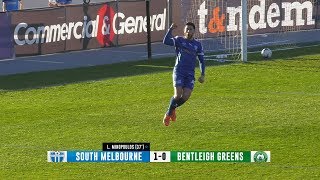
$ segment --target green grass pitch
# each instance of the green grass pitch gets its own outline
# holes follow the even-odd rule
[[[207,62],[206,82],[204,84],[196,83],[194,91],[189,101],[177,110],[177,121],[166,127],[162,124],[162,119],[173,91],[171,76],[174,63],[173,58],[155,60],[151,62],[143,61],[68,70],[31,73],[20,75],[0,76],[0,179],[116,179],[227,179],[319,179],[320,173],[320,141],[320,47],[310,47],[301,49],[273,52],[273,60],[261,60],[260,55],[250,54],[248,63],[235,62],[227,63]],[[46,151],[51,150],[101,150],[103,142],[151,142],[151,150],[208,150],[212,151],[229,150],[271,150],[271,163],[50,163],[46,162]],[[199,75],[199,69],[195,74]]]

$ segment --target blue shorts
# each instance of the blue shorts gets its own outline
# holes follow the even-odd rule
[[[193,90],[194,86],[195,79],[194,75],[189,74],[185,75],[181,74],[173,73],[173,86],[176,87],[188,88],[192,90]]]

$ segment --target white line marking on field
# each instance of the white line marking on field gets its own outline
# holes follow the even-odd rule
[[[157,54],[152,54],[152,56],[159,56],[170,55],[174,55],[174,53],[159,53]],[[145,57],[147,57],[147,55],[142,56]]]
[[[59,64],[64,64],[64,62],[51,61],[47,61],[35,60],[20,60],[22,61],[26,61],[35,62],[46,63]]]
[[[0,60],[0,62],[10,61],[14,61],[14,59],[4,59]]]
[[[143,52],[129,51],[115,50],[107,50],[105,51],[117,52],[121,52],[125,53],[123,52],[128,53],[140,54],[144,54],[147,52]]]
[[[250,47],[261,46],[262,45],[275,44],[280,43],[289,42],[289,40],[284,40],[286,41],[278,41],[266,42],[257,44],[249,45],[247,46]]]
[[[32,60],[18,59],[4,59],[0,60],[0,62],[13,61],[25,61],[36,62],[45,63],[60,64],[64,64],[65,62],[50,61],[36,60]]]

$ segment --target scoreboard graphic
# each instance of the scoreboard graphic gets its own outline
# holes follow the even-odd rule
[[[118,162],[159,162],[157,163],[166,162],[271,162],[271,155],[270,151],[150,151],[150,143],[103,143],[103,151],[47,151],[47,161],[50,162]]]

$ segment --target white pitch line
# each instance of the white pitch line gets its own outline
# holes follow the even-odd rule
[[[13,61],[15,60],[13,59],[4,59],[0,60],[0,62]]]
[[[64,62],[51,61],[47,61],[33,60],[19,60],[22,61],[26,61],[37,62],[46,63],[59,64],[64,64]]]
[[[64,64],[64,62],[51,61],[47,61],[35,60],[31,60],[17,59],[3,59],[1,60],[0,61],[0,62],[13,61],[23,61],[38,62],[45,63],[60,64]]]
[[[174,55],[174,53],[159,53],[157,54],[152,54],[152,56],[157,56],[170,55]],[[147,55],[142,56],[145,57],[147,57]]]
[[[286,48],[276,49],[272,49],[272,51],[282,51],[296,49],[311,47],[313,47],[320,46],[320,45],[316,44],[315,45],[301,46],[290,47]],[[206,55],[205,58],[215,57],[219,55],[222,55],[220,54],[215,54],[213,55]],[[262,52],[260,51],[251,51],[247,52],[249,54]],[[230,53],[228,54],[222,54],[224,55],[228,55],[226,56],[232,55],[234,54]],[[213,60],[215,59],[211,59],[209,60]]]
[[[61,64],[65,62],[50,61],[46,61],[34,60],[30,60],[27,58],[31,58],[35,57],[33,58],[39,57],[37,58],[42,57],[46,57],[58,54],[60,53],[55,53],[57,54],[44,54],[40,55],[28,56],[17,57],[4,59],[0,60],[0,62],[13,61],[24,61],[39,62],[52,63]]]
[[[283,41],[278,41],[266,42],[258,44],[248,45],[248,47],[252,47],[264,45],[273,44],[282,43],[287,42],[290,40],[287,40]]]
[[[277,49],[271,50],[274,51],[282,51],[296,49],[304,48],[309,47],[313,47],[320,46],[320,45],[316,44],[315,45],[301,46],[292,47],[288,48],[290,47],[286,48]],[[253,52],[248,52],[248,54],[253,53],[257,53],[262,51],[251,51]]]
[[[127,51],[113,50],[106,50],[104,51],[118,52],[124,52],[129,53],[140,54],[144,54],[147,52],[141,52],[131,51]]]

